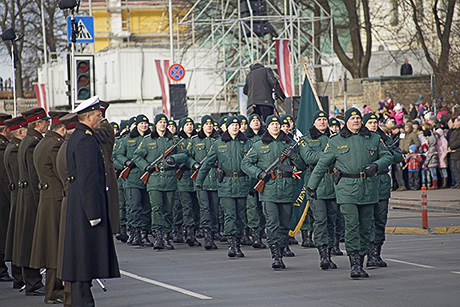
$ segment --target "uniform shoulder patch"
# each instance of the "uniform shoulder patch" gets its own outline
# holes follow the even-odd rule
[[[319,140],[317,139],[310,139],[307,141],[312,142],[319,142]]]
[[[89,135],[93,135],[91,131],[89,130],[85,130],[85,134]]]
[[[221,148],[226,148],[229,146],[227,145],[221,145],[217,147],[220,149]]]
[[[129,140],[126,142],[130,143],[134,143],[137,141],[135,140]]]
[[[343,146],[338,146],[337,149],[349,148],[348,147],[348,145],[341,145]]]
[[[269,145],[265,145],[267,146],[262,146],[258,148],[260,149],[268,149],[269,147]]]

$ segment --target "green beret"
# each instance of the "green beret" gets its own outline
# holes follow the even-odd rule
[[[377,115],[373,114],[375,113],[366,113],[365,115],[364,113],[363,119],[363,123],[364,125],[371,119],[379,120],[378,119]]]
[[[281,126],[281,121],[279,117],[276,115],[271,115],[266,118],[266,125],[269,126],[271,122],[276,122],[280,123]]]
[[[159,115],[158,113],[155,117],[154,123],[157,124],[159,121],[164,120],[168,122],[168,119],[166,115],[161,113]]]
[[[357,108],[353,107],[352,107],[347,110],[346,110],[344,118],[346,124],[348,120],[351,116],[359,115],[362,119],[362,115],[361,113]]]

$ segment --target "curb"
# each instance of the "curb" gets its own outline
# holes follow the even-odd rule
[[[416,211],[421,211],[421,205],[420,200],[416,201],[410,200],[390,200],[389,205],[391,209],[402,209]],[[431,212],[434,211],[440,211],[452,213],[460,213],[460,204],[443,205],[442,203],[433,203],[428,200],[427,210]]]
[[[425,229],[412,227],[388,227],[385,229],[385,233],[388,234],[425,234],[423,235],[432,234],[460,234],[460,226],[453,226],[451,227],[438,227]]]

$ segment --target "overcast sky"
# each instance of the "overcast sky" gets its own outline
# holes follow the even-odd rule
[[[5,80],[12,77],[12,73],[11,60],[8,56],[0,55],[0,77],[4,79]]]

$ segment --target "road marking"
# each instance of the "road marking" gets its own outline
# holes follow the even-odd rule
[[[452,271],[450,272],[454,274],[459,274],[460,276],[460,272]]]
[[[390,259],[386,258],[386,260],[399,263],[404,264],[406,264],[419,267],[430,269],[434,268],[435,267],[431,266],[420,264],[408,262],[394,259]]]
[[[128,272],[120,270],[120,273],[125,276],[135,279],[161,287],[171,290],[203,300],[210,300],[213,298],[208,296],[207,296],[197,293],[181,288],[171,285],[158,281],[157,281],[144,277]]]

